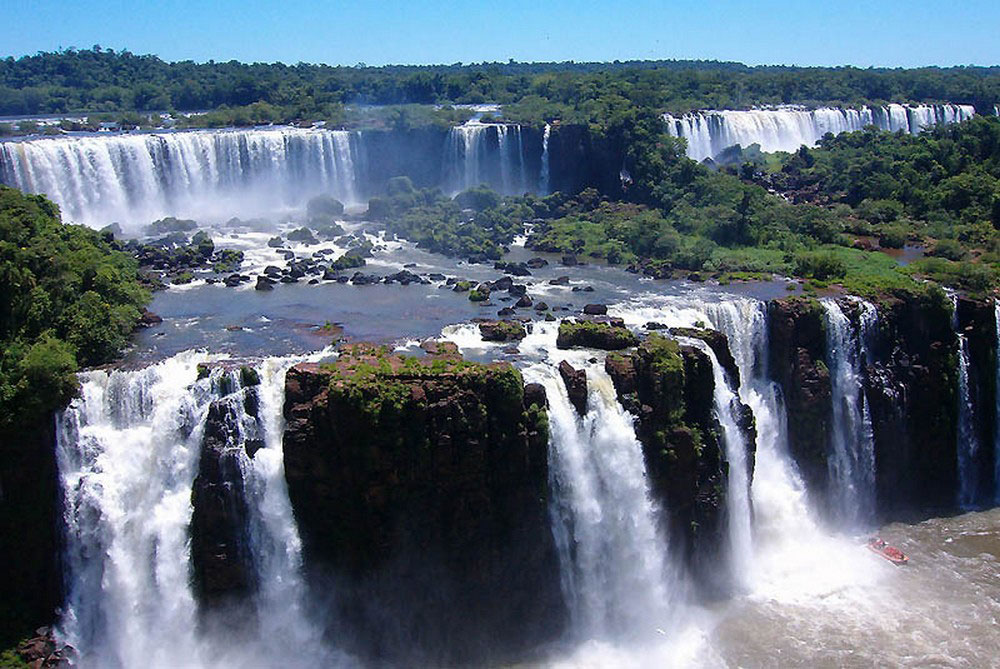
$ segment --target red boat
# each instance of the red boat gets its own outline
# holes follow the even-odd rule
[[[869,549],[878,554],[887,560],[898,566],[908,564],[909,558],[899,549],[890,545],[879,537],[871,537],[868,542]]]

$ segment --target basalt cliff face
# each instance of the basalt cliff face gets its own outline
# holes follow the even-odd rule
[[[22,427],[18,432],[0,433],[0,553],[0,642],[10,645],[32,632],[37,626],[50,622],[62,597],[59,520],[61,510],[56,458],[54,421],[50,419]]]
[[[958,332],[967,337],[969,354],[969,387],[974,410],[970,429],[979,443],[975,458],[978,498],[985,502],[993,488],[993,434],[995,419],[996,322],[992,302],[958,298],[955,311],[945,294],[933,290],[925,295],[887,296],[874,303],[878,313],[875,330],[861,352],[861,383],[869,410],[874,447],[876,510],[879,518],[890,519],[910,514],[953,509],[958,491],[959,406]],[[822,305],[815,299],[789,298],[769,303],[770,368],[776,381],[780,384],[787,410],[789,451],[820,509],[829,496],[833,425],[831,380]],[[843,299],[837,301],[856,328],[861,310],[858,301]]]
[[[544,392],[532,385],[525,389],[519,373],[508,364],[483,365],[464,362],[451,346],[441,345],[425,358],[405,358],[371,346],[357,345],[346,348],[333,365],[300,364],[289,371],[286,384],[284,455],[289,495],[301,535],[307,577],[314,591],[328,590],[331,600],[330,628],[342,639],[366,639],[354,651],[388,659],[400,656],[432,663],[460,663],[471,658],[501,658],[559,635],[566,615],[559,588],[559,568],[547,514],[547,435]]]
[[[701,351],[653,333],[631,352],[608,354],[605,367],[612,379],[622,405],[636,417],[636,434],[641,443],[652,490],[666,511],[666,526],[671,542],[677,546],[698,582],[712,592],[724,588],[717,560],[724,552],[728,484],[728,465],[721,439],[721,428],[713,409],[714,380],[711,360]],[[741,425],[747,444],[754,444],[753,420]]]

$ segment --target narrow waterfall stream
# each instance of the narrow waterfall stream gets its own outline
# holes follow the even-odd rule
[[[562,564],[563,584],[571,612],[574,635],[580,639],[648,638],[669,629],[673,604],[677,601],[676,584],[672,582],[666,544],[657,527],[658,510],[650,497],[641,447],[635,436],[631,418],[618,404],[610,378],[597,364],[586,367],[590,389],[587,415],[580,417],[570,402],[566,390],[555,366],[540,364],[526,369],[525,376],[544,385],[549,399],[550,449],[553,527]]]
[[[963,508],[973,508],[979,500],[977,455],[979,450],[979,441],[975,427],[975,406],[973,402],[969,370],[970,363],[968,338],[963,334],[957,332],[958,384],[958,398],[957,450],[959,483],[958,492],[958,503]]]
[[[550,162],[549,145],[551,126],[546,122],[543,133],[541,161],[541,170],[539,188],[539,193],[544,196],[550,193]]]
[[[853,325],[836,300],[824,298],[821,303],[825,311],[827,344],[827,363],[831,377],[833,431],[831,435],[832,451],[828,462],[830,471],[831,491],[838,519],[848,528],[862,526],[873,517],[875,498],[875,463],[873,431],[864,380],[863,366],[867,358],[866,332],[875,316],[874,306],[862,301],[858,301],[860,328]]]
[[[749,582],[753,559],[752,514],[750,491],[750,482],[747,455],[749,445],[740,425],[741,415],[740,400],[730,386],[730,382],[714,351],[703,340],[681,337],[681,341],[702,351],[712,364],[714,387],[714,412],[722,428],[722,438],[729,467],[728,484],[728,520],[729,560],[732,566],[732,575],[737,588],[744,588]]]

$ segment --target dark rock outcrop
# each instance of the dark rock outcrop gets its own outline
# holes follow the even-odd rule
[[[518,341],[522,339],[526,336],[526,331],[524,325],[517,321],[488,321],[479,323],[479,328],[482,338],[486,341],[504,342],[509,341]]]
[[[507,364],[481,365],[462,361],[454,346],[437,345],[423,358],[405,358],[368,344],[347,347],[333,365],[300,364],[289,371],[286,382],[284,458],[289,494],[302,539],[307,577],[316,593],[334,590],[330,628],[337,638],[359,640],[354,651],[366,656],[419,664],[450,664],[507,658],[560,634],[565,616],[559,585],[559,570],[547,512],[547,427],[541,395],[532,387],[530,404],[519,373]]]
[[[738,390],[740,383],[740,372],[732,353],[726,335],[716,330],[697,328],[671,328],[670,333],[677,337],[686,337],[703,340],[710,347],[725,372],[730,385],[734,390]],[[646,329],[653,330],[658,329],[650,326],[655,324],[646,323]]]
[[[876,456],[877,501],[880,512],[887,518],[916,511],[954,507],[957,491],[957,342],[951,326],[951,304],[941,291],[930,291],[926,294],[884,299],[879,305],[880,317],[873,363],[868,366],[866,390],[871,407]],[[965,309],[959,306],[960,321],[969,324],[963,313]]]
[[[832,396],[830,373],[825,361],[826,345],[823,309],[815,299],[789,298],[769,303],[770,370],[782,389],[787,414],[789,450],[794,458],[811,494],[825,498],[828,486],[828,470],[827,459],[830,447]]]
[[[585,415],[587,411],[588,389],[586,371],[582,369],[576,369],[571,364],[564,360],[559,363],[558,370],[567,390],[569,400],[576,410],[581,416]]]
[[[651,486],[656,497],[663,500],[666,513],[665,523],[673,545],[678,547],[697,580],[708,592],[717,593],[728,587],[717,559],[724,549],[727,485],[727,465],[719,435],[721,429],[713,413],[714,380],[711,363],[707,356],[695,348],[678,346],[677,342],[653,334],[634,351],[627,354],[615,353],[607,355],[605,367],[612,379],[621,402],[636,418],[636,433],[642,445]]]
[[[8,645],[28,635],[37,627],[54,621],[56,608],[62,601],[62,587],[60,549],[61,498],[56,460],[55,421],[50,417],[35,423],[18,425],[15,429],[0,432],[0,527],[0,568],[4,576],[0,580],[0,638]]]
[[[607,322],[581,321],[573,321],[565,320],[560,323],[557,338],[557,347],[561,349],[576,347],[594,348],[604,350],[620,350],[638,345],[639,341],[637,336],[625,327],[621,321]]]
[[[210,404],[205,423],[199,463],[199,472],[192,485],[191,550],[194,584],[204,607],[212,608],[246,598],[256,590],[255,568],[248,541],[250,514],[243,475],[244,464],[263,444],[261,426],[257,423],[259,405],[258,378],[255,370],[245,367],[238,370],[227,370],[216,380],[217,389],[222,396]],[[211,371],[206,368],[200,373],[207,374]]]

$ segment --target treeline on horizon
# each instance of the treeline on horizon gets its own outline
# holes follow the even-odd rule
[[[318,120],[343,121],[343,105],[465,104],[502,103],[509,119],[533,124],[555,119],[600,125],[603,112],[626,104],[679,114],[696,109],[717,108],[735,109],[775,104],[836,105],[884,104],[890,102],[947,102],[973,104],[984,114],[1000,102],[1000,66],[903,69],[836,67],[754,66],[718,61],[631,61],[603,63],[496,63],[437,65],[339,66],[305,64],[167,61],[152,55],[139,55],[95,46],[0,60],[0,116],[104,112],[199,111],[246,107],[266,105],[265,121]]]

